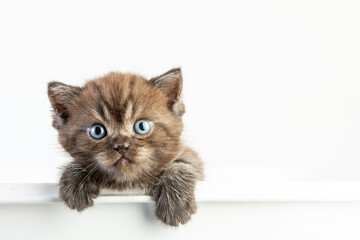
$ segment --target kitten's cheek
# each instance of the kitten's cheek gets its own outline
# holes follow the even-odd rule
[[[114,155],[110,155],[102,152],[103,153],[96,153],[94,157],[96,161],[102,165],[109,166],[110,166],[115,163],[116,159],[115,161],[115,157]]]
[[[137,162],[144,162],[149,160],[153,158],[154,151],[152,149],[144,147],[140,147],[139,146],[138,151],[135,155],[137,160],[139,161]]]

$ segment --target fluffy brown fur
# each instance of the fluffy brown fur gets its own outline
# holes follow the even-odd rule
[[[82,87],[76,87],[57,82],[49,82],[48,87],[48,94],[53,110],[53,126],[58,130],[60,143],[69,154],[73,157],[73,161],[64,168],[59,185],[59,196],[70,208],[80,211],[93,205],[93,199],[97,197],[101,188],[108,188],[122,190],[136,187],[145,188],[147,193],[156,201],[156,215],[160,220],[169,225],[175,226],[186,223],[196,211],[194,192],[196,182],[203,178],[203,166],[201,160],[195,152],[181,143],[180,138],[183,127],[181,116],[184,112],[184,106],[180,99],[182,84],[181,69],[173,69],[162,75],[148,80],[138,75],[117,73],[112,72],[100,78],[89,81]],[[134,130],[134,123],[140,119],[147,119],[150,123],[151,129],[147,135],[139,135]],[[107,135],[101,139],[95,139],[90,136],[89,128],[95,124],[102,124],[106,129]]]

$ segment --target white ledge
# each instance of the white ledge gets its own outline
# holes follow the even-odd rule
[[[289,201],[360,201],[360,178],[356,177],[360,175],[354,173],[350,176],[356,176],[349,178],[350,174],[339,174],[340,171],[334,172],[316,171],[312,172],[308,170],[302,172],[298,169],[262,168],[244,168],[220,166],[221,167],[207,167],[205,181],[198,183],[196,193],[196,200],[199,202],[266,202]],[[27,170],[22,171],[18,169],[12,170],[0,169],[0,204],[50,203],[58,201],[58,191],[57,182],[59,170],[50,170]],[[150,202],[152,201],[150,197],[144,195],[144,191],[127,190],[122,192],[107,190],[102,190],[100,197],[95,200],[96,203]]]
[[[330,182],[249,182],[238,184],[236,188],[232,189],[221,186],[210,186],[205,183],[200,183],[196,192],[196,197],[198,202],[266,202],[289,201],[360,201],[360,182]],[[0,204],[17,204],[40,203],[49,203],[58,201],[58,188],[56,183],[0,183]],[[113,203],[136,202],[151,202],[151,198],[142,194],[141,192],[131,192],[127,191],[123,192],[111,191],[103,190],[99,198],[96,199],[95,203]]]

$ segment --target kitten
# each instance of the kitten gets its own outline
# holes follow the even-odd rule
[[[48,87],[48,96],[53,109],[53,127],[58,130],[58,139],[63,148],[72,156],[73,161],[64,168],[59,185],[59,195],[61,200],[66,203],[69,208],[81,211],[93,205],[93,199],[97,197],[101,188],[107,188],[121,190],[138,187],[145,189],[147,194],[151,196],[156,203],[156,216],[164,223],[173,226],[186,223],[196,211],[194,192],[196,182],[203,179],[203,163],[194,151],[181,143],[180,138],[183,129],[182,116],[185,110],[180,98],[182,87],[182,75],[180,69],[172,69],[164,74],[149,80],[137,75],[112,72],[102,77],[89,81],[82,87],[76,87],[57,82],[49,82]]]

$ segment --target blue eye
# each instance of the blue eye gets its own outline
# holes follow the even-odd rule
[[[149,121],[145,119],[139,119],[141,120],[137,120],[134,125],[134,130],[137,134],[141,135],[145,135],[149,133],[151,129],[151,125]]]
[[[94,124],[96,125],[91,126],[89,130],[90,135],[95,139],[101,139],[106,136],[107,132],[105,127],[103,125],[99,124]]]

